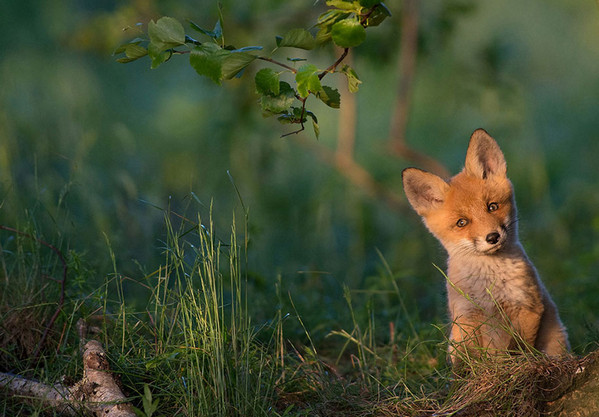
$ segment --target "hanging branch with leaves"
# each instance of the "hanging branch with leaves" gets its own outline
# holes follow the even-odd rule
[[[379,25],[391,14],[383,3],[371,0],[327,0],[329,9],[320,16],[310,31],[302,28],[289,30],[285,35],[274,38],[276,46],[268,56],[257,54],[265,49],[261,46],[247,46],[240,48],[227,44],[223,32],[223,18],[221,12],[213,30],[207,30],[192,22],[188,22],[191,29],[207,40],[201,41],[186,34],[183,26],[176,18],[166,17],[147,23],[147,33],[143,31],[141,23],[135,26],[140,36],[116,48],[117,62],[126,63],[148,56],[151,61],[151,69],[156,68],[176,55],[189,55],[189,62],[198,74],[209,78],[217,84],[241,75],[246,67],[256,61],[267,62],[276,68],[266,67],[257,71],[254,79],[256,92],[260,97],[261,110],[265,116],[274,116],[282,123],[299,125],[299,128],[282,136],[299,133],[304,130],[304,124],[311,120],[315,135],[320,135],[317,116],[307,108],[307,100],[312,95],[332,108],[340,108],[340,95],[337,89],[324,84],[322,80],[327,74],[338,73],[345,75],[350,93],[356,93],[361,82],[354,69],[347,65],[341,65],[351,48],[358,46],[365,41],[367,28]],[[280,48],[294,48],[309,50],[332,42],[344,50],[330,66],[323,69],[302,59],[287,57],[288,64],[271,57]],[[280,79],[284,73],[291,73],[293,80],[291,84]],[[296,68],[299,62],[303,63]]]

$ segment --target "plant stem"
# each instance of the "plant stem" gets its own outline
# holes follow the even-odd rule
[[[298,98],[302,103],[302,111],[299,118],[300,122],[299,123],[301,127],[300,129],[281,135],[281,138],[285,137],[302,132],[305,128],[304,124],[304,120],[307,97],[303,98]]]
[[[321,80],[328,73],[334,72],[337,66],[345,59],[349,52],[349,48],[344,48],[343,52],[337,60],[330,66],[321,73],[319,74],[318,78]]]
[[[297,73],[297,69],[296,69],[281,62],[275,60],[271,58],[262,56],[258,56],[257,59],[269,62],[282,67],[289,70],[293,73]]]

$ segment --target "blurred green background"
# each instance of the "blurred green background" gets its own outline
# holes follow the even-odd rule
[[[444,252],[408,208],[393,209],[354,186],[305,142],[334,149],[337,138],[339,111],[315,105],[322,131],[318,143],[309,128],[300,139],[279,137],[290,129],[262,116],[253,88],[253,70],[220,87],[196,74],[183,55],[152,71],[148,59],[125,65],[116,63],[111,51],[131,36],[122,28],[166,15],[212,27],[218,16],[215,0],[45,1],[3,3],[0,20],[0,224],[33,229],[44,239],[82,254],[99,285],[112,270],[110,250],[114,251],[118,272],[140,281],[163,261],[165,209],[208,221],[211,210],[217,233],[227,242],[234,211],[240,231],[244,220],[238,191],[249,214],[249,277],[252,308],[258,323],[269,318],[288,293],[313,334],[321,336],[350,322],[342,286],[350,287],[358,311],[365,316],[373,305],[382,340],[389,337],[386,323],[394,321],[400,334],[407,320],[425,328],[446,322],[443,277],[432,264],[444,266]],[[598,300],[599,294],[599,6],[591,0],[544,0],[491,2],[428,0],[419,2],[419,51],[406,136],[411,146],[445,164],[453,174],[461,168],[470,133],[481,126],[497,139],[507,158],[510,175],[516,189],[523,243],[557,302],[576,350],[582,352],[599,339]],[[386,187],[401,196],[401,170],[415,162],[392,157],[386,149],[396,92],[402,1],[385,2],[394,15],[377,28],[369,29],[366,43],[354,50],[353,65],[363,82],[357,98],[355,159]],[[325,5],[308,1],[223,1],[226,41],[239,46],[263,44],[268,52],[274,45],[274,37],[294,27],[310,27]],[[312,53],[323,67],[334,61],[334,51],[326,48]],[[127,287],[133,303],[145,293],[133,283]],[[10,250],[10,234],[0,235],[4,250]],[[281,300],[275,296],[276,280],[281,279]],[[400,308],[396,284],[410,317]]]

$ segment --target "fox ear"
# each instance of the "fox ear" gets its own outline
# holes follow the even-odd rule
[[[407,168],[402,173],[402,177],[405,193],[411,205],[418,214],[423,215],[429,210],[436,208],[442,204],[449,189],[448,183],[438,176],[416,168]]]
[[[507,168],[504,156],[496,142],[484,129],[478,129],[472,134],[467,152],[465,164],[465,171],[470,175],[484,179],[496,175],[505,177]]]

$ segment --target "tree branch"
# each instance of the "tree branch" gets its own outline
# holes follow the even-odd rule
[[[43,405],[53,408],[58,412],[65,415],[73,416],[77,415],[77,412],[80,407],[71,403],[68,399],[70,396],[69,390],[61,384],[50,386],[37,381],[6,373],[0,373],[0,386],[6,389],[14,395],[34,399]]]
[[[299,136],[295,139],[299,144],[305,147],[320,158],[324,162],[336,169],[342,175],[352,184],[363,191],[372,198],[381,200],[391,209],[395,211],[402,212],[408,208],[404,199],[380,183],[362,166],[352,158],[338,157],[335,152],[318,142],[310,141]]]
[[[338,65],[345,59],[349,52],[349,48],[344,48],[343,52],[337,60],[326,69],[318,75],[318,77],[321,81],[325,75],[329,73],[334,72]]]
[[[389,147],[396,156],[409,160],[432,172],[444,177],[450,176],[448,170],[440,163],[433,158],[410,148],[406,140],[406,133],[410,112],[418,48],[418,25],[419,21],[418,6],[418,0],[404,0],[404,6],[402,11],[400,51],[399,60],[399,82],[394,110],[390,127],[389,138]]]

